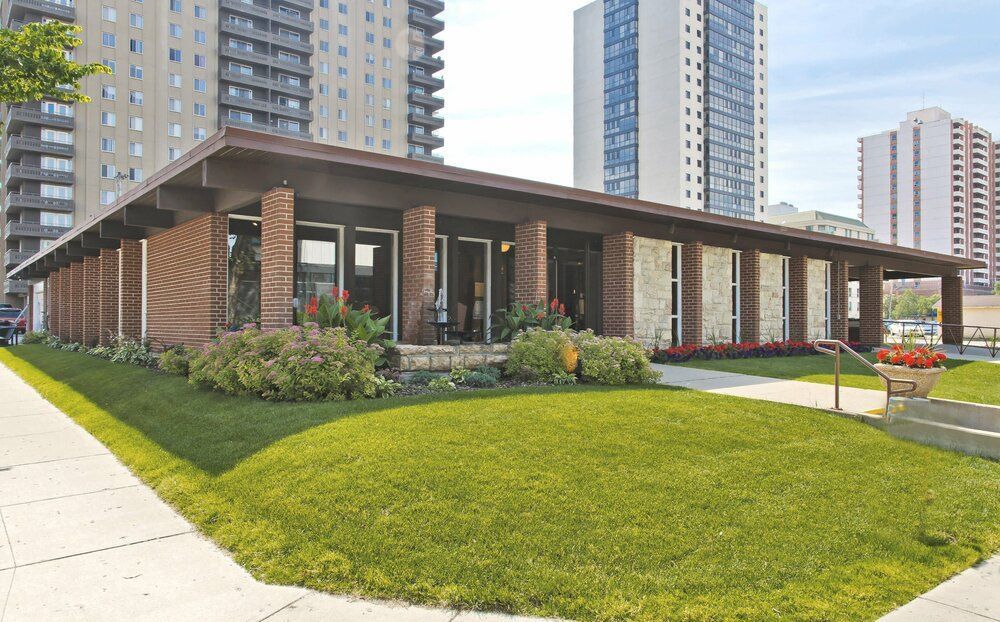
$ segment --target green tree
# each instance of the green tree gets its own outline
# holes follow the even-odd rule
[[[101,63],[79,64],[67,58],[65,51],[78,47],[83,42],[76,35],[82,31],[81,27],[56,21],[41,23],[28,23],[18,30],[0,29],[0,103],[13,104],[45,99],[69,102],[87,102],[91,99],[80,92],[80,80],[86,76],[110,72]]]
[[[897,295],[885,297],[886,315],[891,319],[923,318],[935,315],[934,305],[940,300],[940,295],[921,296],[909,289]]]
[[[994,295],[1000,295],[1000,281],[998,281],[998,282],[994,284],[993,291]]]

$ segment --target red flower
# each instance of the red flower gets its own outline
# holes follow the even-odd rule
[[[550,310],[554,313],[557,309],[559,305],[559,302],[557,298],[555,298],[551,301],[550,306]]]
[[[522,304],[521,309],[522,313],[526,313],[528,310],[528,309],[527,305]]]
[[[934,367],[935,361],[932,359],[926,359],[925,363],[925,367],[929,369]]]
[[[545,313],[543,312],[538,312],[536,315],[536,319],[539,320],[541,320],[545,318]]]
[[[936,360],[939,361],[944,361],[948,359],[947,355],[943,353],[940,352],[935,355]]]
[[[333,286],[332,290],[331,291],[332,297],[335,299],[339,298],[339,294],[340,290],[337,286]]]
[[[306,308],[306,313],[309,315],[315,315],[318,310],[318,302],[316,297],[312,297]]]
[[[370,305],[367,304],[362,308],[362,312],[367,313],[371,311],[371,309]]]
[[[348,290],[345,289],[341,291],[341,299],[345,302],[349,300],[350,295]]]
[[[566,313],[565,306],[564,304],[560,304],[559,307],[559,315],[561,315],[565,316]]]
[[[888,357],[889,353],[890,352],[886,350],[882,350],[877,353],[876,357],[879,362],[884,362],[887,357]]]
[[[342,317],[346,317],[348,313],[348,307],[346,306],[341,306],[340,312]]]

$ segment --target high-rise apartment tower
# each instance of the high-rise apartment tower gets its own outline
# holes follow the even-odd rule
[[[445,123],[437,113],[445,104],[440,97],[443,42],[436,36],[444,29],[442,0],[0,0],[0,18],[4,27],[17,28],[28,22],[53,19],[80,24],[84,43],[73,52],[78,62],[102,62],[113,74],[87,78],[82,86],[92,103],[77,105],[46,101],[9,106],[0,111],[6,123],[2,147],[4,270],[15,266],[163,166],[182,155],[220,127],[231,125],[296,138],[431,161],[442,161],[435,153],[444,141],[433,133]],[[17,305],[27,290],[27,283],[4,280],[4,297]]]
[[[575,12],[574,75],[574,137],[575,183],[578,187],[748,219],[762,219],[768,202],[767,103],[767,8],[752,0],[596,0]]]

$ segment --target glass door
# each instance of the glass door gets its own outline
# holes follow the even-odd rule
[[[455,251],[457,256],[455,262],[457,267],[455,299],[455,308],[448,310],[457,324],[454,332],[464,340],[476,342],[484,341],[489,329],[489,320],[491,312],[490,287],[490,241],[459,238]]]
[[[342,267],[340,241],[341,232],[339,228],[307,226],[297,226],[296,231],[296,310],[302,313],[312,298],[319,298],[324,295],[330,296],[335,288],[342,282]]]

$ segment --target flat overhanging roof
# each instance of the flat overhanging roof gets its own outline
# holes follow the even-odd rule
[[[9,277],[40,278],[66,264],[116,245],[121,238],[142,238],[206,212],[231,212],[258,202],[263,192],[283,184],[295,189],[297,200],[400,210],[421,205],[434,205],[440,214],[515,224],[535,219],[548,221],[549,227],[601,234],[631,231],[638,235],[683,242],[700,241],[708,245],[827,260],[844,260],[853,266],[884,265],[887,278],[913,278],[951,276],[962,270],[986,268],[983,263],[965,258],[751,221],[579,189],[288,138],[228,126],[121,196],[118,200],[12,270]]]

